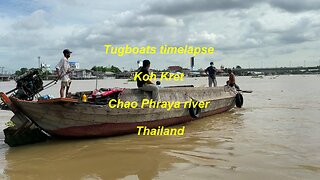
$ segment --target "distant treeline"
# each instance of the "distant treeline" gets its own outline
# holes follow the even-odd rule
[[[93,71],[104,72],[109,72],[118,73],[122,71],[117,67],[115,66],[108,67],[100,66],[94,66],[90,69]]]
[[[31,69],[25,68],[21,68],[21,69],[16,71],[14,74],[15,76],[19,76],[25,73],[30,70],[34,69],[36,68],[29,68]],[[52,73],[50,71],[46,70],[42,70],[42,72],[41,72],[44,76],[47,75],[51,75]]]

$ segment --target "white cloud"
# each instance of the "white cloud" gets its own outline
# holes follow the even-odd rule
[[[9,14],[0,14],[0,59],[2,66],[17,68],[37,66],[36,57],[41,56],[44,61],[53,65],[60,59],[63,48],[69,48],[74,52],[73,58],[81,63],[82,67],[90,68],[94,65],[106,65],[111,64],[121,67],[136,68],[135,63],[137,59],[149,58],[157,68],[162,69],[170,65],[176,64],[187,66],[190,58],[186,55],[176,55],[168,56],[158,55],[146,56],[142,55],[117,57],[106,55],[104,51],[104,44],[109,43],[115,45],[129,44],[133,46],[143,46],[148,45],[159,46],[164,44],[180,46],[186,44],[193,45],[212,46],[216,48],[213,56],[197,56],[197,67],[205,66],[213,59],[226,66],[235,66],[235,64],[245,66],[249,64],[260,66],[262,60],[265,66],[273,66],[276,61],[279,67],[284,59],[291,58],[294,63],[302,62],[307,58],[315,58],[319,56],[317,48],[320,44],[320,16],[318,2],[310,0],[298,7],[286,0],[278,1],[269,0],[265,1],[218,1],[200,0],[174,1],[168,0],[159,2],[158,0],[146,1],[139,0],[135,1],[106,1],[100,0],[92,2],[81,0],[64,1],[34,0],[31,2],[37,4],[37,8],[30,12],[13,17]]]
[[[40,9],[33,12],[28,16],[26,16],[17,21],[13,26],[14,29],[23,30],[35,30],[43,28],[48,27],[49,24],[45,19],[46,12],[44,10]]]
[[[217,35],[213,33],[209,33],[206,31],[201,31],[203,32],[199,32],[191,34],[190,33],[188,40],[187,38],[187,43],[196,44],[216,44],[217,40]],[[222,37],[221,37],[222,39],[224,38]]]

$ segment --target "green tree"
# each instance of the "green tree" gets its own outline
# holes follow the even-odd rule
[[[17,76],[21,75],[21,71],[19,70],[18,69],[15,73],[16,77]]]
[[[112,65],[110,69],[107,69],[114,73],[118,73],[122,71],[117,67],[113,66]]]
[[[21,68],[20,70],[22,74],[26,73],[28,70],[28,68]]]
[[[112,65],[110,68],[102,66],[94,66],[90,69],[93,71],[104,72],[109,72],[118,73],[122,71],[117,67]]]
[[[16,71],[15,74],[17,76],[19,76],[27,72],[28,70],[28,68],[21,68],[21,69]]]

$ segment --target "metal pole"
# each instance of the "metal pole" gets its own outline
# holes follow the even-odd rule
[[[40,60],[40,56],[38,56],[38,65],[40,69],[41,67],[41,65],[40,62],[41,64]]]
[[[97,89],[98,83],[98,77],[96,73],[96,88],[94,89]]]

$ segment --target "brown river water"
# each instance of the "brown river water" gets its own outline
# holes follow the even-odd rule
[[[4,136],[1,131],[0,138],[0,179],[126,179],[139,179],[143,180],[156,179],[320,179],[320,75],[296,76],[285,75],[274,78],[268,77],[261,79],[246,77],[237,77],[237,82],[243,90],[253,90],[253,94],[244,94],[244,108],[235,108],[228,112],[184,124],[185,128],[185,136],[138,136],[134,134],[116,137],[85,140],[52,140],[42,143],[11,148],[3,142]],[[125,80],[106,79],[98,81],[98,87],[135,87],[135,82],[129,82]],[[95,79],[86,81],[73,81],[71,91],[90,90],[95,88]],[[164,82],[162,86],[177,84],[193,84],[200,87],[208,82],[206,78],[187,78],[180,82]],[[5,129],[4,123],[8,121],[13,114],[8,111],[0,111],[0,128]],[[6,91],[12,89],[15,85],[15,81],[9,82],[0,82],[0,91]],[[57,97],[59,85],[57,84],[41,94],[50,94]],[[228,77],[218,77],[218,85],[223,85]]]

